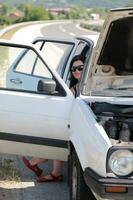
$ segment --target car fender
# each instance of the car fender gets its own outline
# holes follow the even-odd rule
[[[106,176],[106,158],[108,150],[112,145],[106,133],[102,127],[97,123],[96,118],[94,114],[88,104],[78,97],[76,100],[70,115],[70,140],[72,143],[75,149],[81,164],[83,170],[85,170],[85,168],[89,167],[95,171],[100,175],[104,177]]]

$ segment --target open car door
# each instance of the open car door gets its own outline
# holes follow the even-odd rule
[[[75,100],[69,89],[63,81],[55,70],[50,69],[44,61],[40,51],[36,49],[33,45],[25,45],[12,43],[8,41],[0,41],[0,53],[1,57],[0,62],[0,152],[3,153],[19,154],[24,155],[44,157],[46,158],[53,159],[67,160],[68,152],[67,146],[67,142],[69,137],[69,128],[68,119],[72,105],[72,102]],[[9,87],[8,81],[6,80],[8,71],[10,67],[19,65],[21,59],[21,67],[25,69],[30,70],[33,65],[33,60],[38,62],[38,66],[37,71],[32,70],[36,79],[31,82],[33,88],[28,86],[29,82],[28,79],[29,77],[22,79],[23,83],[26,87],[23,88]],[[18,79],[14,80],[14,85],[20,81],[18,77]],[[26,56],[22,56],[22,54],[26,54]],[[22,74],[24,73],[22,70]]]

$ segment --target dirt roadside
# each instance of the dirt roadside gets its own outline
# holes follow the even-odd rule
[[[33,173],[26,169],[22,162],[21,156],[14,155],[0,154],[0,159],[3,159],[10,160],[15,167],[19,177],[19,180],[15,181],[4,180],[0,180],[0,200],[58,200],[62,198],[64,200],[69,200],[69,189],[67,185],[67,163],[63,163],[63,172],[64,180],[63,182],[53,183],[37,183],[36,178]],[[51,170],[52,165],[50,160],[48,163],[39,165],[43,170],[44,168],[44,174],[47,174],[52,171]]]

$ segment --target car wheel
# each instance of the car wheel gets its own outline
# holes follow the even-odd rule
[[[71,171],[70,177],[71,175],[70,180],[70,200],[96,200],[96,199],[92,193],[91,191],[86,184],[84,180],[83,173],[79,160],[75,151],[74,150],[71,156],[70,173]]]

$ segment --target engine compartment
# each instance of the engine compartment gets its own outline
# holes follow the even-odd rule
[[[91,104],[91,108],[95,114],[98,123],[103,126],[103,127],[111,141],[112,145],[124,145],[128,144],[128,145],[133,143],[133,106],[131,105],[114,105],[109,103],[101,102],[96,102]]]

